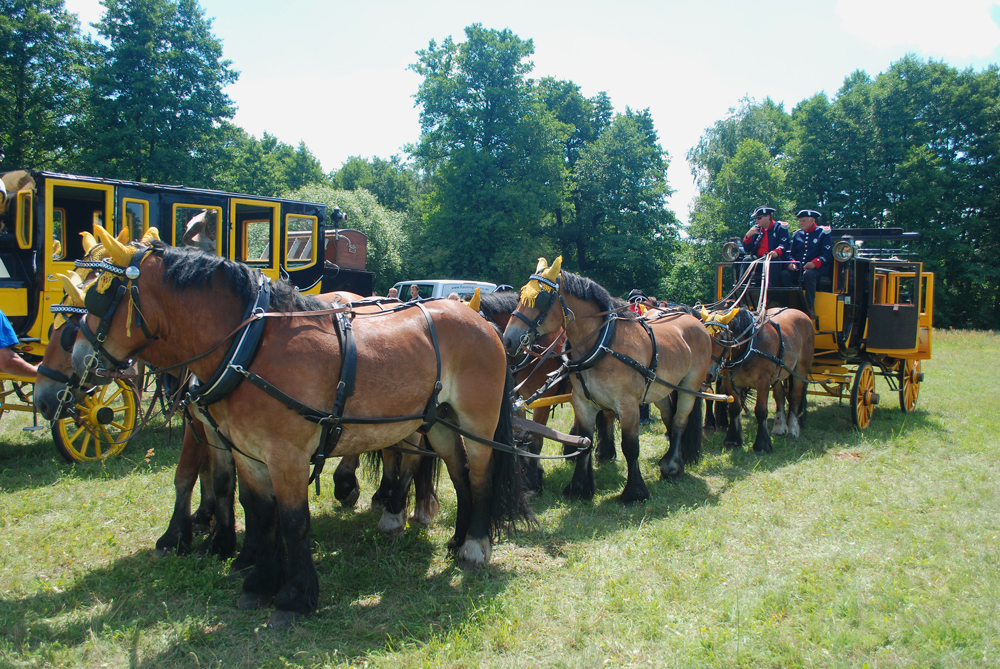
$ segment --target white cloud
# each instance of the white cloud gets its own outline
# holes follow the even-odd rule
[[[988,57],[1000,46],[1000,29],[991,15],[996,0],[905,0],[838,0],[835,10],[845,31],[875,46],[912,48],[928,55],[950,58]]]

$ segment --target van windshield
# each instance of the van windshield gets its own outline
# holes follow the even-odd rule
[[[409,300],[413,298],[411,287],[414,286],[418,288],[419,293],[418,298],[428,298],[433,297],[434,288],[434,284],[414,284],[402,284],[399,290],[399,299],[404,300]]]

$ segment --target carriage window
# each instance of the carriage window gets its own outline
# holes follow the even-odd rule
[[[318,229],[318,218],[314,216],[288,215],[286,219],[286,253],[285,266],[289,269],[300,269],[312,265],[316,258],[316,237]]]
[[[913,304],[916,294],[916,280],[913,275],[908,277],[898,277],[896,304]]]
[[[23,249],[27,249],[31,247],[32,240],[33,220],[33,196],[30,190],[25,190],[17,193],[17,221],[16,225],[17,233],[17,239],[19,247]]]
[[[244,220],[243,224],[245,257],[240,260],[251,266],[270,266],[272,257],[271,222],[266,220]]]
[[[57,260],[65,258],[66,254],[65,223],[65,209],[61,208],[55,208],[52,210],[53,232],[53,248],[52,259]]]
[[[221,208],[194,205],[174,204],[174,244],[194,247],[213,254],[218,254],[218,240],[221,230],[222,213]]]
[[[129,231],[130,240],[137,240],[141,238],[145,231],[148,224],[147,211],[148,202],[141,200],[123,199],[124,211],[124,224]]]

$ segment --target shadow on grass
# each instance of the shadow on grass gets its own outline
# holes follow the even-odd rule
[[[133,637],[131,666],[154,667],[190,664],[191,653],[227,658],[226,666],[275,666],[281,658],[300,655],[357,657],[384,650],[392,637],[422,642],[467,624],[506,589],[512,575],[496,564],[472,573],[463,573],[447,559],[441,563],[441,546],[425,528],[411,528],[395,541],[385,538],[375,528],[380,511],[318,510],[313,517],[312,549],[320,582],[319,609],[290,631],[272,632],[263,628],[272,610],[238,611],[235,604],[241,593],[241,581],[229,578],[227,565],[212,558],[172,557],[156,559],[152,550],[144,550],[88,572],[63,591],[51,588],[25,598],[0,600],[0,627],[14,650],[27,655],[55,647],[83,650],[99,638]],[[137,649],[166,634],[169,639],[164,650],[140,661]]]
[[[176,423],[169,428],[147,428],[126,445],[122,452],[103,461],[72,463],[66,461],[58,452],[46,427],[45,438],[37,436],[20,437],[18,432],[8,432],[0,436],[0,489],[11,491],[37,488],[47,486],[69,476],[85,481],[116,479],[131,475],[138,467],[171,468],[176,466],[181,450],[183,427]],[[150,448],[154,452],[148,464],[145,460]]]

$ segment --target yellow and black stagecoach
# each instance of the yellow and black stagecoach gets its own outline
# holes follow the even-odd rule
[[[832,276],[820,280],[815,299],[815,355],[809,379],[809,393],[842,399],[849,398],[854,426],[865,429],[883,398],[876,386],[876,377],[881,377],[889,393],[897,393],[901,410],[908,413],[916,407],[923,375],[920,362],[931,358],[932,342],[934,274],[926,271],[908,248],[920,235],[895,228],[875,229],[832,229],[834,260]],[[800,288],[777,288],[772,281],[766,295],[766,307],[785,307],[805,309],[805,294]],[[716,278],[716,300],[723,300],[723,287],[734,284],[733,262],[740,254],[739,241],[726,243],[724,254],[729,262],[718,263]],[[760,305],[761,286],[752,284],[743,294],[741,306],[753,308]],[[775,276],[782,263],[772,263],[771,276]]]
[[[361,233],[336,227],[345,217],[335,208],[328,221],[326,205],[285,199],[250,196],[210,190],[122,181],[40,171],[16,171],[0,174],[3,184],[0,205],[0,309],[10,320],[19,339],[16,351],[32,364],[41,360],[55,316],[49,308],[63,299],[63,287],[58,275],[74,270],[74,261],[84,258],[84,234],[98,225],[117,235],[126,228],[131,239],[139,239],[151,227],[157,228],[160,240],[172,245],[190,244],[254,267],[272,279],[287,278],[307,294],[346,289],[366,296],[372,292],[372,274],[365,270],[365,236]],[[69,417],[53,422],[52,431],[58,451],[68,459],[78,461],[99,460],[119,452],[137,424],[138,398],[130,384],[120,380],[94,389]],[[0,411],[31,411],[32,380],[0,372]]]

